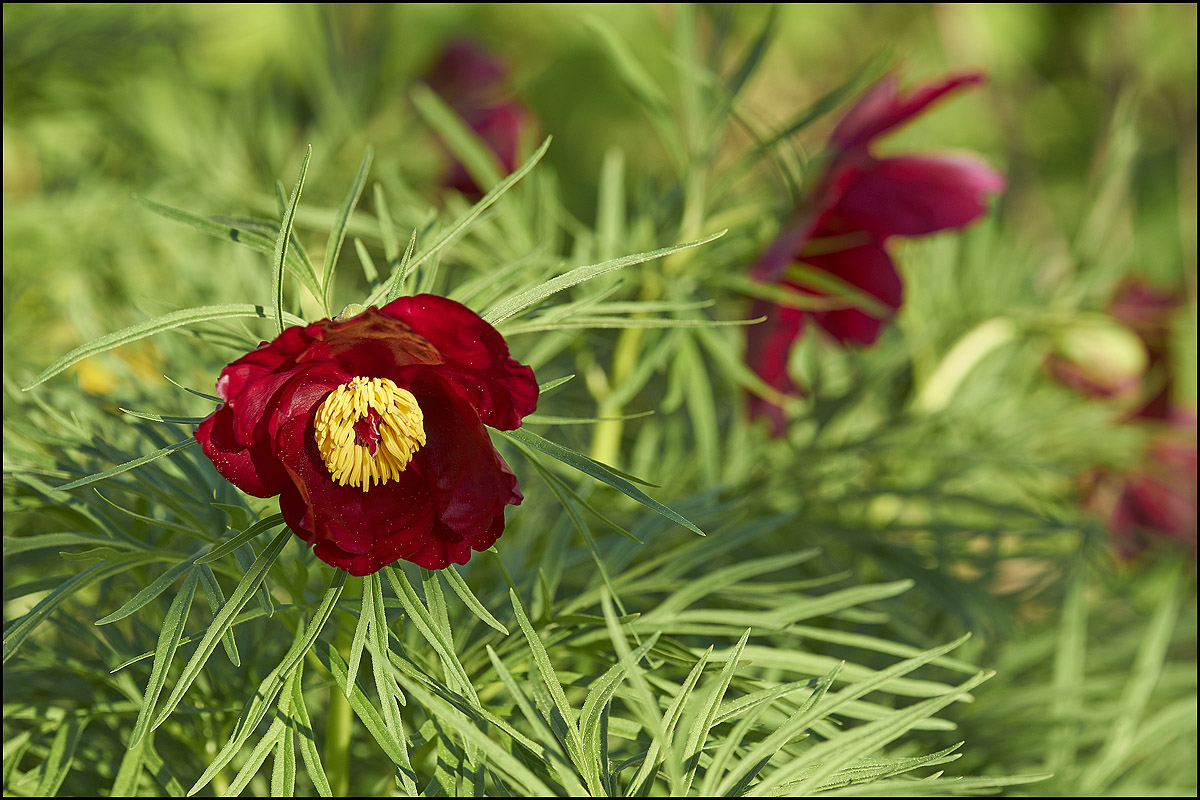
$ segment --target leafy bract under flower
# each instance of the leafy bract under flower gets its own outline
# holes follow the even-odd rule
[[[353,317],[293,327],[225,367],[216,385],[223,404],[196,429],[195,436],[220,473],[243,491],[262,498],[278,495],[285,522],[326,562],[355,575],[369,574],[401,558],[433,570],[468,561],[472,550],[488,549],[504,531],[504,506],[522,502],[515,476],[491,443],[484,425],[512,431],[537,407],[538,387],[532,371],[511,358],[502,335],[465,306],[437,295],[401,298]]]
[[[953,155],[912,155],[878,158],[868,150],[874,139],[901,125],[950,92],[984,82],[981,73],[965,73],[922,86],[905,95],[898,91],[895,75],[890,75],[868,90],[831,133],[828,164],[795,220],[770,246],[753,268],[753,278],[815,295],[822,292],[787,277],[789,266],[799,263],[830,274],[874,300],[870,308],[859,305],[810,312],[758,300],[750,316],[767,318],[748,333],[748,361],[766,383],[786,394],[799,391],[786,372],[789,353],[810,319],[841,344],[871,345],[902,302],[902,282],[885,244],[891,236],[918,236],[966,226],[986,213],[988,196],[1004,189],[1005,181],[999,173],[973,157]],[[754,396],[750,409],[752,416],[767,416],[776,435],[783,432],[783,410],[773,403]]]

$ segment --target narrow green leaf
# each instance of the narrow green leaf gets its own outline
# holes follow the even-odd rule
[[[664,761],[664,755],[669,787],[677,787],[682,781],[680,760],[673,757],[674,745],[674,734],[685,704],[690,697],[713,649],[710,645],[693,667],[666,709],[663,719],[663,735],[653,740],[637,774],[632,781],[630,793],[636,796],[646,796],[653,785],[656,769],[660,761]]]
[[[389,212],[382,186],[377,182],[374,186],[374,199],[386,261],[387,272],[389,276],[399,265],[400,247],[394,224]],[[375,304],[369,301],[363,304],[368,305]]]
[[[571,796],[599,795],[598,788],[599,782],[590,780],[585,772],[585,780],[589,782],[590,791],[586,791],[573,772],[573,765],[567,756],[558,738],[544,719],[535,709],[533,704],[490,645],[486,645],[486,651],[493,667],[515,701],[528,723],[539,733],[538,740],[547,744],[555,772]]]
[[[266,547],[253,564],[209,628],[197,649],[177,680],[171,695],[152,727],[157,728],[170,716],[203,667],[216,645],[217,641],[231,625],[234,618],[265,578],[266,574],[292,535],[290,531],[285,529]]]
[[[321,603],[306,626],[297,631],[293,644],[279,664],[273,669],[256,689],[254,695],[244,708],[233,733],[217,753],[189,793],[193,794],[208,783],[241,749],[253,734],[277,697],[292,678],[293,673],[299,669],[302,660],[314,644],[337,603],[345,584],[347,573],[337,570],[333,576]],[[285,693],[279,702],[281,716],[287,716],[291,705],[291,695]]]
[[[231,538],[223,542],[207,554],[197,559],[196,564],[207,564],[220,559],[251,541],[260,534],[277,526],[284,523],[283,514],[274,514],[263,518],[244,530],[236,534]]]
[[[225,596],[212,570],[208,565],[200,565],[201,580],[203,580],[211,614],[216,617],[225,603]],[[240,665],[240,658],[233,632],[233,624],[222,635],[222,644],[228,658],[235,667]],[[234,625],[238,624],[239,620],[235,618]]]
[[[409,92],[415,106],[426,122],[441,138],[450,151],[463,165],[478,187],[493,186],[503,178],[503,167],[492,150],[480,136],[466,124],[458,114],[430,89],[422,84],[415,84]]]
[[[411,585],[403,571],[392,565],[385,568],[384,572],[410,620],[439,656],[458,689],[475,705],[479,706],[479,700],[474,688],[455,652],[453,642],[443,638],[437,625]]]
[[[539,285],[523,291],[505,300],[482,316],[486,321],[494,325],[547,298],[558,292],[602,274],[636,264],[658,259],[680,251],[705,244],[723,236],[727,231],[723,230],[714,234],[697,240],[652,251],[620,257],[592,265],[578,267]]]
[[[1138,728],[1162,673],[1181,605],[1186,593],[1180,589],[1181,578],[1179,564],[1173,561],[1157,574],[1161,598],[1147,623],[1119,702],[1119,712],[1108,730],[1097,759],[1078,782],[1083,792],[1099,794],[1109,787],[1112,780],[1126,765],[1137,739]]]
[[[279,228],[273,221],[219,216],[207,217],[167,206],[140,196],[134,195],[136,199],[150,210],[166,218],[185,223],[212,237],[237,243],[264,254],[273,254],[275,241]],[[297,247],[295,251],[289,250],[286,261],[316,298],[320,296],[320,287],[314,268],[301,247]],[[281,202],[281,216],[284,209]],[[298,245],[293,235],[292,241]]]
[[[718,710],[731,682],[742,652],[751,633],[749,627],[732,650],[706,702],[701,706],[694,722],[688,733],[683,749],[685,773],[680,787],[673,787],[673,793],[677,796],[686,796],[690,791],[705,743],[709,734],[713,727]]]
[[[3,539],[3,553],[5,557],[38,549],[63,548],[79,545],[102,546],[131,549],[131,545],[121,541],[98,535],[59,532],[57,533],[46,533],[19,537],[6,535]]]
[[[372,596],[371,606],[372,620],[369,631],[373,669],[377,692],[381,701],[384,721],[395,738],[402,746],[407,745],[395,700],[399,699],[402,705],[407,702],[395,683],[388,668],[390,661],[389,631],[386,620],[386,607],[382,592],[382,578],[375,572],[364,584],[364,595],[369,591]]]
[[[379,273],[366,247],[357,236],[354,241],[356,251],[365,276],[367,280],[369,288],[373,289],[379,284]]]
[[[543,324],[533,320],[529,324],[510,326],[498,326],[505,337],[523,334],[561,330],[594,329],[618,329],[641,328],[653,329],[742,327],[763,322],[765,317],[742,320],[709,320],[629,317],[596,317],[552,322]]]
[[[579,732],[577,715],[567,700],[545,646],[530,622],[515,590],[510,589],[510,599],[519,625],[530,647],[530,652],[539,675],[547,689],[553,702],[564,722],[567,734],[566,747],[575,763],[583,763],[582,741]]]
[[[322,286],[324,307],[329,311],[333,276],[343,243],[349,218],[358,203],[373,156],[373,149],[368,145],[364,152],[363,158],[353,184],[337,214],[327,242],[321,285]]]
[[[133,797],[137,795],[137,786],[140,780],[145,757],[146,741],[140,741],[136,745],[131,744],[125,749],[112,787],[109,793],[109,797]]]
[[[149,727],[157,700],[166,680],[171,663],[180,643],[201,571],[193,569],[172,602],[164,619],[159,637],[152,668],[137,719],[127,747],[131,749],[140,747]]]
[[[574,378],[574,373],[560,378],[555,379],[539,385],[539,395],[542,395]]]
[[[417,705],[438,718],[444,726],[453,730],[467,742],[479,748],[486,757],[490,768],[499,772],[508,778],[528,797],[549,796],[555,793],[520,761],[485,733],[468,717],[444,699],[426,689],[418,682],[399,673],[398,677]]]
[[[292,694],[292,708],[296,732],[299,738],[299,747],[309,778],[321,797],[332,797],[332,791],[321,761],[311,720],[304,700],[302,684],[303,669],[298,669],[293,672],[292,682],[289,689]]]
[[[606,738],[603,730],[605,714],[609,703],[625,677],[626,668],[624,662],[618,661],[601,676],[591,683],[584,703],[580,719],[581,740],[583,744],[583,752],[588,759],[590,773],[602,782],[607,769],[607,758],[600,757],[601,750],[606,748]],[[656,632],[650,635],[630,656],[632,663],[638,664],[658,641],[660,634]]]
[[[681,515],[651,498],[625,478],[617,474],[609,467],[593,460],[582,454],[548,440],[523,428],[519,428],[511,431],[498,431],[501,435],[537,449],[614,488],[667,518],[702,536],[704,532]]]
[[[347,665],[348,675],[346,682],[346,690],[347,696],[355,683],[363,648],[366,642],[366,638],[375,617],[373,598],[375,593],[371,590],[370,585],[375,579],[371,576],[365,576],[362,580],[363,587],[359,615]]]
[[[410,264],[409,269],[414,269],[433,256],[469,227],[479,216],[531,170],[545,154],[549,147],[552,137],[548,137],[535,153],[518,169],[497,184],[464,215],[443,231],[439,238]],[[364,305],[377,305],[387,290],[381,287],[373,292]],[[390,282],[383,285],[390,286]]]
[[[333,646],[326,641],[318,640],[315,647],[322,663],[326,665],[338,686],[344,690],[349,685],[351,690],[348,695],[350,705],[376,742],[395,765],[400,766],[409,764],[406,749],[396,741],[384,723],[378,712],[358,687],[347,683],[346,666],[341,656]],[[408,772],[408,781],[412,782],[411,767],[404,767]],[[415,783],[411,783],[411,791],[412,795],[416,793]]]
[[[452,589],[460,598],[467,607],[478,618],[486,624],[505,635],[509,633],[508,629],[494,617],[478,599],[454,566],[452,564],[441,572]]]
[[[86,717],[70,716],[61,722],[47,754],[39,769],[40,776],[37,788],[32,796],[52,797],[58,792],[74,760],[75,752],[90,718]]]
[[[3,634],[3,661],[7,662],[18,650],[29,635],[42,622],[68,597],[93,583],[118,574],[139,565],[162,559],[161,555],[149,553],[136,553],[121,557],[118,561],[97,563],[80,573],[70,577],[54,588],[23,616],[12,622]]]
[[[285,213],[282,220],[279,234],[276,240],[273,261],[273,311],[278,333],[282,333],[284,327],[283,289],[286,259],[296,208],[298,204],[312,151],[311,144],[306,149],[305,155]],[[324,301],[324,293],[320,297]]]
[[[72,350],[38,375],[23,391],[28,391],[62,372],[71,366],[86,358],[161,332],[184,326],[221,319],[241,317],[269,318],[266,310],[261,306],[249,304],[224,304],[183,309],[165,314],[104,336]],[[287,319],[294,324],[304,324],[303,320],[288,314]]]
[[[146,464],[177,451],[199,443],[193,437],[180,441],[149,454],[145,455],[104,471],[52,488],[56,491],[68,491],[118,475]]]
[[[400,263],[398,267],[394,270],[391,282],[384,299],[385,304],[397,299],[403,292],[412,263],[412,255],[416,244],[417,232],[414,230]]]
[[[98,620],[93,624],[102,625],[111,623],[124,618],[134,613],[155,599],[170,586],[184,573],[192,569],[195,559],[193,558],[177,564],[169,569],[141,590],[117,610]],[[189,577],[189,582],[194,583]]]
[[[139,418],[162,423],[173,423],[189,425],[194,425],[198,424],[206,419],[205,417],[196,417],[168,416],[130,410],[129,409],[119,408],[124,413]]]
[[[802,782],[791,791],[802,796],[808,788],[819,784],[835,772],[884,746],[912,728],[915,723],[932,715],[942,708],[961,698],[976,686],[992,677],[995,672],[980,672],[943,696],[929,699],[892,713],[882,719],[871,722],[816,745],[794,760],[776,770],[767,778],[748,791],[746,796],[761,796],[816,765],[815,769],[807,774]]]
[[[221,797],[237,797],[243,791],[260,768],[273,749],[278,746],[286,730],[286,725],[282,719],[277,718],[268,729],[236,776],[223,793]],[[188,793],[189,797],[196,793],[198,786],[194,786]]]
[[[293,797],[295,792],[296,763],[295,758],[295,735],[291,727],[287,725],[275,749],[270,792],[272,797]]]

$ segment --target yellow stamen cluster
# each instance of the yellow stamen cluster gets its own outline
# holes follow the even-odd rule
[[[369,491],[372,480],[377,486],[399,477],[418,449],[426,444],[422,412],[414,395],[385,378],[368,378],[360,376],[340,386],[325,399],[318,410],[315,423],[315,439],[325,464],[334,480],[343,486],[347,484]],[[379,438],[373,457],[368,446],[359,443],[355,425],[372,412],[377,414]]]

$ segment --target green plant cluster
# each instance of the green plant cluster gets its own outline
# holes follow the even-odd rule
[[[8,796],[273,795],[367,796],[1194,795],[1197,787],[1195,553],[1166,545],[1118,563],[1105,521],[1081,507],[1080,479],[1094,468],[1132,468],[1149,439],[1117,404],[1083,397],[1053,380],[1044,364],[1063,334],[1097,319],[1122,278],[1141,274],[1186,296],[1171,333],[1176,402],[1195,409],[1195,7],[1176,6],[596,6],[134,6],[4,6],[4,791]],[[493,550],[436,573],[401,562],[361,579],[324,565],[286,528],[276,502],[245,496],[218,475],[192,439],[222,366],[287,327],[421,291],[455,298],[495,325],[542,385],[538,409],[518,430],[493,435],[526,495]],[[968,231],[899,246],[906,305],[875,348],[849,351],[809,335],[791,361],[808,394],[786,400],[788,435],[775,439],[744,414],[747,393],[777,397],[743,361],[751,297],[781,298],[748,278],[751,265],[796,208],[837,111],[900,62],[909,80],[969,65],[988,69],[992,86],[907,127],[888,148],[970,147],[1003,168],[1011,186],[991,217]],[[419,81],[442,43],[465,29],[513,61],[512,89],[540,120],[511,175],[453,109]],[[453,157],[487,190],[477,202],[439,188],[440,169]]]

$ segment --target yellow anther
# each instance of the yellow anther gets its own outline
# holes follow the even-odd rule
[[[370,378],[359,376],[335,389],[321,404],[315,420],[315,439],[324,462],[332,477],[339,485],[360,487],[366,493],[373,482],[378,485],[399,477],[418,449],[426,444],[422,412],[414,395],[385,378]]]

